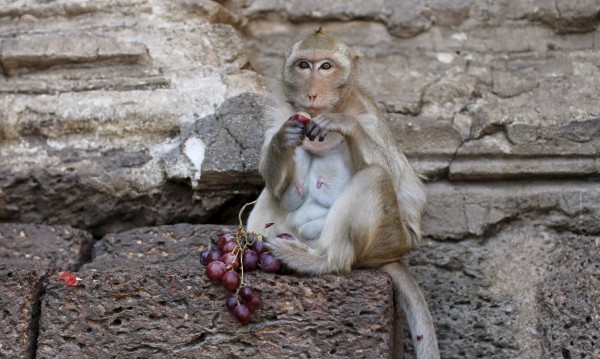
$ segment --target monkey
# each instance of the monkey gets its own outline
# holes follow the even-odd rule
[[[357,81],[360,52],[351,49],[342,41],[320,29],[295,44],[285,59],[281,77],[282,92],[274,96],[273,103],[265,112],[265,132],[258,169],[266,184],[248,218],[248,230],[257,232],[264,229],[266,223],[273,223],[265,240],[267,248],[294,272],[312,275],[331,273],[345,273],[356,268],[381,268],[392,277],[395,295],[404,313],[410,329],[418,359],[439,358],[436,334],[426,300],[408,268],[399,260],[421,241],[421,219],[426,199],[424,185],[397,144],[381,112],[370,95]],[[312,119],[305,124],[292,116],[299,112],[308,113]]]

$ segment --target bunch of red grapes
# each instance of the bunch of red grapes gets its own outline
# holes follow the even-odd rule
[[[252,271],[260,267],[263,271],[271,273],[279,272],[282,267],[282,262],[268,252],[264,244],[262,235],[251,232],[245,232],[241,226],[235,234],[226,233],[219,236],[216,242],[217,249],[210,249],[202,252],[200,256],[200,262],[205,268],[205,273],[209,280],[220,283],[231,293],[226,300],[225,305],[242,325],[249,322],[251,318],[251,313],[259,308],[261,304],[261,297],[259,292],[244,282],[244,271]]]

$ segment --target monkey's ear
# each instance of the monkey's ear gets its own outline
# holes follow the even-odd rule
[[[364,55],[363,53],[357,50],[351,50],[350,55],[350,56],[352,63],[353,66],[357,66],[359,61]]]

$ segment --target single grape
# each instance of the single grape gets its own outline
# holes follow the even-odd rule
[[[239,293],[244,303],[251,311],[255,310],[259,308],[261,304],[261,298],[259,293],[251,287],[245,286],[241,288]]]
[[[217,241],[217,245],[220,251],[223,251],[223,246],[227,243],[233,241],[234,237],[229,233],[225,233],[218,237]]]
[[[209,263],[211,263],[208,260],[208,255],[210,251],[211,250],[204,250],[206,251],[202,251],[200,255],[200,261],[201,265],[205,266]]]
[[[263,253],[267,251],[267,249],[263,241],[259,240],[256,240],[253,245],[252,248],[259,256]]]
[[[248,286],[245,286],[240,289],[239,294],[242,299],[244,299],[250,296],[254,293],[254,289],[252,287]]]
[[[219,259],[228,266],[228,269],[236,271],[238,270],[240,266],[240,262],[239,257],[231,253],[226,253]]]
[[[240,304],[235,307],[234,311],[234,315],[238,321],[242,324],[246,324],[250,321],[251,317],[250,309],[243,304]]]
[[[226,306],[232,313],[235,309],[235,307],[242,303],[242,298],[236,294],[231,294],[226,300]]]
[[[223,277],[226,272],[227,271],[226,266],[223,262],[219,261],[213,261],[206,266],[205,273],[209,280],[216,282],[219,282]]]
[[[245,271],[251,271],[255,270],[258,266],[259,260],[259,256],[254,250],[248,249],[243,252],[242,258],[243,266]]]
[[[239,286],[241,282],[241,279],[239,275],[236,271],[232,270],[228,270],[222,277],[221,282],[223,286],[227,289],[232,292],[236,290]]]
[[[204,266],[208,265],[211,262],[220,260],[221,256],[219,252],[215,250],[206,250],[200,253],[200,263]]]
[[[259,309],[261,305],[261,297],[259,293],[255,292],[254,292],[252,296],[248,297],[248,299],[244,300],[245,305],[252,311]]]
[[[209,262],[215,261],[219,261],[222,255],[218,250],[211,250],[211,251],[209,254]]]
[[[223,247],[222,252],[225,253],[229,253],[233,251],[238,245],[238,243],[234,240],[235,241],[227,242]]]
[[[271,254],[267,252],[264,253],[260,255],[260,264],[262,268],[265,272],[274,273],[275,273],[280,269],[282,264],[281,261],[276,258]]]
[[[303,126],[307,126],[310,121],[311,121],[311,117],[310,114],[304,112],[301,112],[294,114],[292,117],[293,120],[298,122],[302,124]]]

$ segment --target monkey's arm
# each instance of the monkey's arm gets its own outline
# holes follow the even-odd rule
[[[385,168],[390,168],[389,157],[396,156],[398,151],[397,147],[393,145],[389,146],[384,143],[384,139],[376,135],[382,130],[375,124],[379,121],[369,119],[365,116],[366,121],[362,121],[352,115],[341,113],[328,113],[316,116],[309,124],[306,131],[306,137],[313,141],[318,140],[326,136],[328,132],[337,132],[344,136],[349,145],[353,160],[356,169],[361,169],[368,165],[379,165]],[[369,129],[371,123],[373,128]]]
[[[315,140],[326,135],[328,131],[338,132],[344,136],[348,142],[355,170],[359,170],[371,165],[377,165],[387,170],[394,183],[396,193],[402,216],[407,227],[412,245],[416,245],[421,239],[420,231],[422,214],[425,203],[425,194],[423,184],[408,162],[392,135],[383,118],[369,112],[355,116],[342,113],[331,113],[320,115],[314,118],[307,128],[306,136],[311,140]]]
[[[280,199],[286,189],[292,180],[294,173],[294,163],[293,158],[295,148],[301,144],[304,138],[306,130],[304,126],[290,118],[269,138],[267,138],[263,146],[261,158],[259,165],[259,170],[265,181],[266,186],[270,192],[275,198]]]

